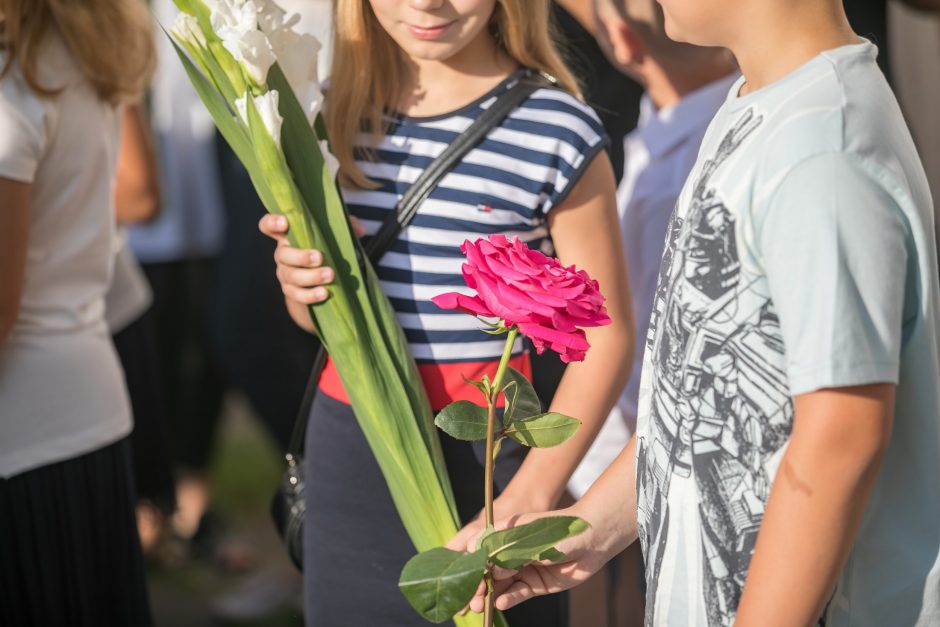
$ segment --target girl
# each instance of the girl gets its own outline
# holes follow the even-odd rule
[[[71,625],[84,626],[150,625],[149,609],[134,513],[135,500],[127,438],[132,423],[123,378],[104,320],[104,298],[112,273],[115,221],[112,197],[120,118],[118,104],[137,95],[147,85],[152,63],[150,25],[145,5],[137,0],[0,0],[0,265],[0,556],[0,624],[23,626]]]
[[[561,448],[530,451],[504,449],[498,469],[497,515],[544,510],[554,504],[625,383],[632,350],[630,303],[614,200],[614,181],[601,126],[591,109],[579,101],[576,80],[561,62],[550,37],[549,0],[339,0],[336,4],[334,43],[327,125],[342,168],[345,199],[366,236],[372,234],[418,174],[504,90],[529,71],[553,75],[560,87],[536,91],[445,177],[379,264],[378,272],[409,339],[435,410],[459,398],[474,398],[462,378],[494,373],[504,340],[486,335],[472,317],[440,311],[430,301],[432,295],[462,287],[460,243],[495,233],[517,235],[536,249],[553,243],[562,263],[581,266],[601,283],[614,325],[587,331],[592,348],[585,362],[569,366],[551,408],[582,419],[580,432]],[[400,523],[381,474],[354,417],[336,371],[328,365],[321,380],[306,439],[308,517],[304,528],[307,624],[320,627],[424,624],[395,586],[402,566],[415,552]],[[277,271],[294,321],[312,332],[306,306],[326,300],[333,270],[320,266],[320,253],[288,246],[285,219],[270,215],[261,221],[262,231],[278,240]],[[459,510],[465,521],[475,517],[483,501],[482,449],[441,435]],[[513,627],[566,625],[563,600],[524,607],[507,618]],[[531,367],[520,343],[516,350],[513,366],[525,372]],[[475,521],[454,540],[454,547],[467,542],[481,527]]]

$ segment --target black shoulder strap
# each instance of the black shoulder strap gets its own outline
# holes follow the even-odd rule
[[[366,253],[373,264],[377,264],[394,242],[405,227],[410,223],[420,207],[444,176],[454,167],[519,105],[536,90],[554,85],[554,80],[542,74],[529,72],[500,94],[492,104],[450,145],[429,165],[408,189],[399,201],[394,212],[390,213],[376,234],[369,241],[365,248]],[[301,453],[309,414],[317,391],[319,379],[327,359],[327,353],[321,344],[314,362],[288,449],[288,455]]]

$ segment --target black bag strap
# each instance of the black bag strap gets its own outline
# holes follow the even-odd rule
[[[376,265],[392,245],[402,231],[412,220],[423,203],[447,173],[452,169],[520,104],[536,90],[554,85],[556,81],[546,75],[529,71],[517,80],[514,84],[500,94],[488,108],[430,164],[407,190],[377,232],[364,248],[370,261]],[[302,451],[308,418],[317,392],[319,380],[328,358],[327,352],[321,343],[314,361],[287,452],[289,460]]]

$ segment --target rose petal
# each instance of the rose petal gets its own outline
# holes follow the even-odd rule
[[[478,297],[473,297],[454,292],[437,295],[431,299],[434,304],[443,309],[448,310],[457,310],[477,316],[494,317],[494,315]]]

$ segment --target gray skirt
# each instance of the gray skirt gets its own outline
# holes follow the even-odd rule
[[[313,406],[306,439],[305,458],[307,516],[304,531],[305,610],[307,627],[422,627],[428,624],[409,605],[396,586],[404,563],[416,553],[400,521],[383,477],[350,406],[319,392]],[[442,443],[460,515],[465,523],[477,515],[483,504],[483,446],[455,440],[441,433]],[[532,600],[509,611],[507,617],[510,627],[567,627],[567,600],[564,594]],[[522,462],[527,449],[504,442],[496,473],[497,488],[504,487]]]

